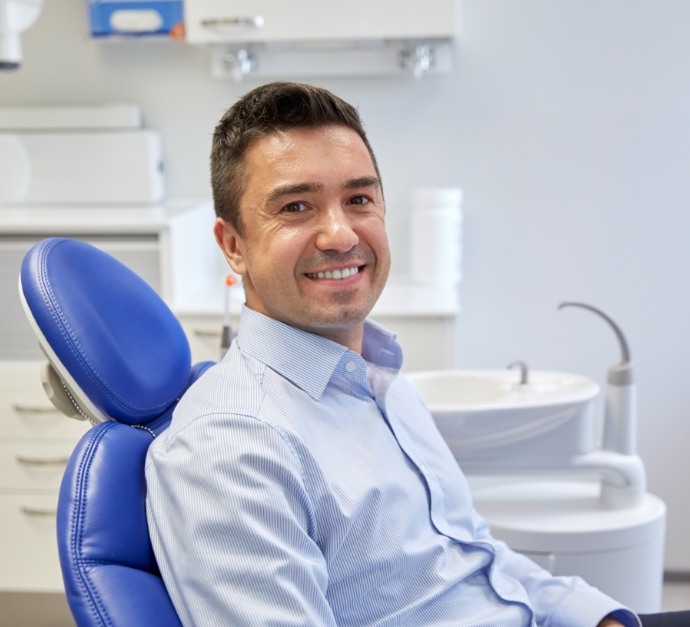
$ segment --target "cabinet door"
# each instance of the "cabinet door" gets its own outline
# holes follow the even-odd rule
[[[221,338],[223,322],[221,316],[205,315],[192,316],[188,315],[179,317],[186,334],[191,348],[193,362],[206,361],[219,361],[222,356],[221,352]],[[232,330],[237,331],[238,319],[233,316],[232,323]]]
[[[6,490],[19,491],[42,491],[49,490],[58,491],[66,465],[74,447],[72,443],[50,444],[39,444],[29,441],[0,441],[0,491]]]
[[[0,494],[0,520],[2,520],[2,534],[0,534],[0,558],[2,565],[0,569],[0,590],[12,591],[57,592],[64,590],[59,563],[57,543],[55,538],[57,494]]]
[[[409,318],[374,316],[374,320],[395,333],[403,351],[403,372],[410,372],[454,368],[456,358],[455,343],[456,343],[455,320],[451,317],[410,317]]]
[[[43,390],[40,373],[43,364],[39,362],[7,362],[0,362],[0,438],[45,439],[64,439],[73,444],[91,427],[90,423],[68,418],[59,412],[51,403]]]
[[[186,39],[192,43],[235,42],[324,42],[340,40],[353,41],[372,39],[440,39],[452,37],[455,29],[454,0],[347,0],[294,0],[290,2],[271,0],[185,0]]]

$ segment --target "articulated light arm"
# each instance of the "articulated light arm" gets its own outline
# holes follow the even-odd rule
[[[43,0],[0,0],[0,70],[14,70],[19,68],[21,64],[21,45],[20,34],[34,24],[42,10]]]

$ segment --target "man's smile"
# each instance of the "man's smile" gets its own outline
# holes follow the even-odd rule
[[[306,276],[312,279],[323,279],[342,280],[358,274],[360,270],[360,266],[354,266],[352,267],[324,271],[313,273],[306,273]]]

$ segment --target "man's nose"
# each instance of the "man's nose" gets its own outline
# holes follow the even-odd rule
[[[348,252],[359,243],[359,238],[347,213],[341,207],[331,208],[324,213],[323,219],[320,224],[316,240],[316,246],[321,250],[334,250],[340,253]]]

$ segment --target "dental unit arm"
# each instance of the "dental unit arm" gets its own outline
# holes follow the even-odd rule
[[[586,309],[598,315],[608,323],[616,335],[621,349],[621,362],[611,367],[608,372],[605,405],[604,432],[604,448],[613,451],[626,455],[634,455],[636,451],[636,432],[637,426],[636,403],[636,390],[635,379],[628,344],[624,335],[619,327],[610,317],[600,310],[588,304],[577,302],[564,302],[559,305],[559,309],[566,307],[577,307]]]
[[[582,302],[565,301],[559,305],[559,309],[567,307],[576,307],[588,310],[599,316],[607,322],[616,335],[621,351],[621,361],[608,370],[607,383],[605,395],[603,448],[585,455],[579,460],[575,460],[575,466],[587,467],[591,464],[600,469],[602,480],[602,501],[611,508],[634,506],[641,502],[646,492],[646,473],[642,460],[636,453],[637,431],[636,384],[627,340],[620,328],[609,316],[597,308]]]
[[[594,425],[582,412],[592,412],[594,397],[587,401],[587,409],[578,411],[562,407],[553,415],[540,414],[542,408],[537,404],[531,409],[515,409],[515,423],[502,422],[500,429],[490,435],[463,432],[466,441],[460,446],[453,441],[454,451],[466,475],[493,477],[506,476],[562,478],[571,477],[597,481],[600,485],[600,502],[606,509],[620,509],[638,506],[644,499],[647,490],[645,466],[636,452],[636,388],[628,344],[621,330],[611,318],[595,307],[580,302],[564,302],[558,308],[579,307],[593,312],[605,320],[616,334],[622,354],[621,362],[609,368],[604,399],[603,438],[596,438],[590,430]],[[524,388],[527,395],[534,386],[538,386],[538,374],[533,375],[525,362],[517,361],[510,364],[508,368],[519,368],[519,382],[512,384],[512,390],[519,396]]]
[[[20,68],[22,57],[20,34],[34,24],[40,14],[43,4],[43,0],[0,0],[0,70],[15,70]]]

